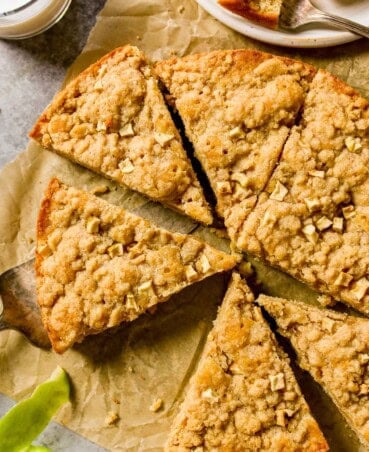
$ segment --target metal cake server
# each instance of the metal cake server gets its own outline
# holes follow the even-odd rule
[[[29,341],[38,347],[47,349],[51,347],[47,333],[42,323],[39,307],[37,303],[36,296],[35,278],[34,269],[34,261],[33,259],[21,265],[11,269],[0,276],[0,331],[6,329],[14,329],[19,331],[25,335]]]
[[[313,23],[326,23],[335,27],[347,30],[359,35],[369,38],[369,27],[364,26],[347,19],[322,11],[314,6],[309,0],[283,0],[280,13],[278,25],[280,29],[289,31],[294,30],[301,26]]]

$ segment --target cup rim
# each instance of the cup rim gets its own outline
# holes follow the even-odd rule
[[[73,0],[62,0],[60,7],[55,14],[50,17],[48,21],[39,27],[34,29],[29,30],[23,33],[2,33],[1,26],[1,19],[7,16],[0,16],[0,39],[11,40],[16,40],[30,38],[35,36],[44,32],[60,21],[67,11],[72,1]],[[21,7],[19,8],[25,9],[25,6],[28,6],[40,0],[31,0]],[[16,24],[12,24],[11,28],[16,28]]]

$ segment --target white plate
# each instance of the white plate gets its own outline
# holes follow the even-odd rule
[[[313,28],[293,33],[283,32],[269,29],[256,24],[242,17],[232,13],[218,4],[216,0],[197,0],[198,3],[209,13],[224,24],[237,31],[245,35],[266,43],[290,47],[326,47],[350,42],[360,38],[349,32],[342,31],[335,29],[331,29],[318,25]],[[316,5],[328,11],[360,23],[369,27],[369,0],[356,0],[352,1],[332,0],[315,0]]]

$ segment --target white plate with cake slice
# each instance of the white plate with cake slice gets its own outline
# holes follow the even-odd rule
[[[327,47],[347,43],[359,39],[360,37],[349,32],[343,31],[323,25],[318,24],[304,30],[293,32],[286,32],[265,27],[232,12],[219,4],[217,0],[197,0],[198,4],[203,7],[206,11],[221,22],[233,29],[245,35],[260,41],[271,44],[289,47],[311,48],[318,47]],[[355,21],[364,25],[369,26],[369,0],[344,1],[340,0],[315,0],[316,6],[327,11]]]

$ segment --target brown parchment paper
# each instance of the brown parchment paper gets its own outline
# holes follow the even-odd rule
[[[0,333],[0,391],[17,400],[28,395],[36,385],[48,377],[57,364],[67,369],[73,383],[72,403],[64,407],[56,419],[86,437],[111,450],[118,451],[161,450],[189,378],[195,367],[209,329],[226,287],[226,275],[219,275],[187,289],[159,307],[156,313],[143,316],[128,326],[123,326],[116,331],[89,338],[82,344],[61,356],[54,353],[40,350],[28,343],[21,334],[13,331]],[[296,50],[262,44],[235,33],[205,13],[194,0],[108,0],[100,14],[83,52],[68,71],[67,81],[103,54],[117,46],[129,43],[139,46],[153,61],[168,57],[173,53],[180,55],[223,48],[251,47],[304,60],[329,70],[369,97],[369,43],[363,40],[343,46],[327,49]],[[160,225],[172,230],[190,233],[197,227],[193,222],[114,184],[62,158],[42,150],[34,143],[30,143],[26,151],[3,169],[0,175],[0,273],[26,261],[33,256],[36,218],[41,197],[49,179],[56,175],[63,181],[81,188],[90,189],[103,183],[112,189],[104,198],[150,219]],[[334,451],[359,451],[357,442],[328,399],[307,374],[296,369],[297,375],[314,413]],[[256,271],[259,289],[271,294],[300,299],[314,303],[316,294],[287,276],[264,266],[256,260],[252,260]],[[207,229],[199,226],[194,233],[221,249],[228,249],[228,243]],[[148,408],[157,397],[164,401],[163,410],[153,414]],[[120,418],[114,425],[107,425],[106,418],[116,413]]]

